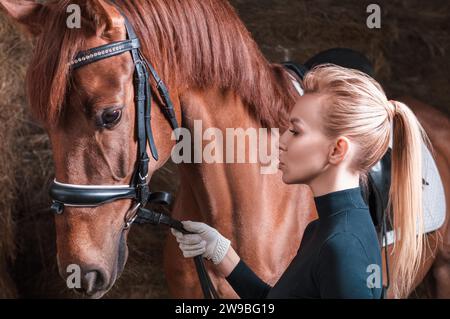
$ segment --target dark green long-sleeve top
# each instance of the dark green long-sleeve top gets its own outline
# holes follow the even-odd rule
[[[382,291],[381,253],[376,231],[371,218],[369,210],[362,197],[360,188],[354,188],[335,192],[314,198],[319,218],[311,222],[306,228],[297,254],[292,261],[277,283],[272,287],[261,280],[245,263],[242,259],[226,279],[241,298],[376,298],[380,298]]]

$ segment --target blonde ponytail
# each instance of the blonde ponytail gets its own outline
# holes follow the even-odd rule
[[[396,279],[392,287],[394,297],[399,298],[406,297],[413,287],[414,281],[421,265],[424,246],[424,233],[422,201],[422,145],[424,141],[428,142],[424,131],[414,114],[405,104],[395,101],[390,101],[393,113],[393,138],[391,180],[391,184],[389,198],[392,211],[395,240],[392,256],[392,275]]]

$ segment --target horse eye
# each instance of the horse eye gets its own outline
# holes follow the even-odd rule
[[[120,121],[122,114],[122,110],[118,109],[114,109],[110,110],[106,110],[102,113],[101,118],[101,126],[108,128],[112,128],[115,125]]]

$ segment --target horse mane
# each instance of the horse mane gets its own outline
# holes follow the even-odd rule
[[[213,86],[224,90],[229,89],[234,91],[248,107],[250,112],[266,127],[286,127],[288,115],[297,94],[282,66],[269,63],[262,54],[257,45],[231,5],[226,0],[189,0],[177,1],[155,0],[127,1],[115,1],[125,13],[135,29],[141,41],[142,50],[147,59],[155,68],[170,89],[176,87],[179,91],[190,88],[205,89]],[[97,1],[77,1],[63,0],[48,3],[45,18],[47,22],[41,35],[37,41],[34,54],[27,76],[28,95],[32,112],[37,119],[45,123],[55,123],[60,115],[67,92],[71,85],[70,72],[67,64],[85,44],[84,40],[89,32],[101,35],[106,23],[106,16]],[[82,13],[82,29],[71,29],[66,27],[66,7],[72,3],[80,5]]]

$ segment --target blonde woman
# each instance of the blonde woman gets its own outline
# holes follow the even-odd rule
[[[423,242],[422,229],[421,194],[421,145],[426,136],[416,118],[408,107],[400,102],[389,101],[380,85],[370,77],[361,72],[328,64],[314,68],[305,77],[303,83],[305,94],[299,98],[290,115],[290,127],[280,138],[280,165],[283,181],[288,184],[308,184],[312,190],[319,218],[308,225],[305,231],[297,254],[273,288],[261,280],[240,258],[228,240],[215,229],[203,223],[188,221],[183,222],[185,229],[194,233],[185,235],[177,231],[172,230],[185,257],[200,255],[211,260],[241,298],[381,298],[382,286],[371,283],[369,277],[372,269],[381,268],[381,254],[376,232],[367,206],[362,197],[359,182],[374,164],[380,160],[387,150],[390,139],[393,134],[392,167],[392,182],[390,198],[397,241],[391,261],[391,274],[398,279],[391,288],[395,297],[406,297],[421,261]]]

